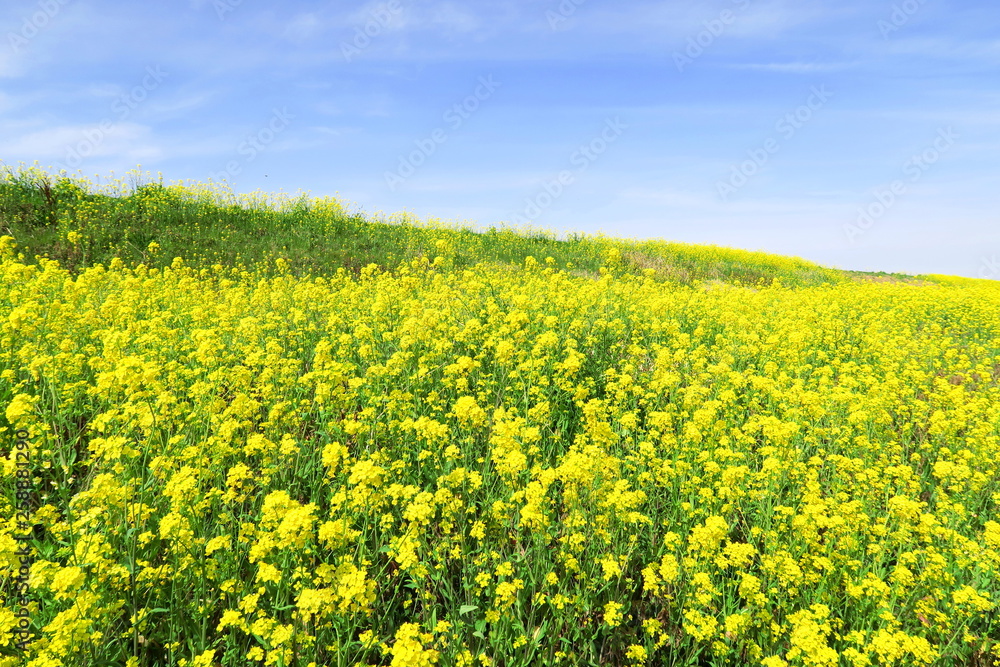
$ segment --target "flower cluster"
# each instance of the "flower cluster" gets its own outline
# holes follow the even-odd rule
[[[850,282],[810,287],[685,286],[614,271],[585,275],[541,261],[518,267],[482,264],[455,271],[426,260],[321,277],[263,276],[245,268],[191,269],[180,258],[167,268],[95,266],[73,277],[53,261],[25,265],[0,241],[0,433],[8,441],[17,428],[28,431],[37,501],[32,520],[45,530],[31,542],[32,641],[23,655],[10,644],[14,607],[0,608],[0,667],[103,664],[266,665],[716,664],[805,665],[986,664],[1000,655],[1000,523],[1000,290],[986,285],[927,286]],[[5,448],[0,459],[0,586],[16,576],[15,461]]]

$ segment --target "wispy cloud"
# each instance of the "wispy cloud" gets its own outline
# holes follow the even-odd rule
[[[155,116],[160,119],[187,117],[196,110],[208,107],[215,97],[215,93],[211,92],[183,94],[169,97],[164,100],[150,102],[147,108],[149,115]]]
[[[483,19],[475,13],[474,9],[463,3],[444,2],[439,3],[424,14],[422,18],[425,24],[437,29],[452,33],[473,33],[481,30],[483,26]]]
[[[852,67],[856,67],[857,63],[840,62],[836,63],[794,62],[784,63],[731,63],[726,66],[736,69],[796,74],[809,74],[842,71]]]
[[[56,163],[65,162],[68,156],[80,153],[79,145],[87,145],[85,158],[114,156],[130,161],[156,159],[164,155],[162,147],[154,139],[152,129],[144,125],[128,122],[117,124],[109,132],[96,125],[65,125],[50,127],[40,131],[31,132],[0,143],[0,155],[32,156],[36,159]]]
[[[292,42],[301,43],[320,34],[323,29],[323,25],[317,14],[313,12],[308,12],[295,15],[291,20],[286,23],[283,31],[282,36]]]
[[[24,56],[13,51],[0,39],[0,78],[13,78],[23,76],[25,71]]]
[[[1000,63],[1000,40],[943,35],[921,35],[919,36],[902,36],[893,39],[884,45],[872,45],[881,52],[899,56],[921,56],[938,62],[960,61],[973,65],[995,65]],[[978,63],[970,59],[981,59]]]

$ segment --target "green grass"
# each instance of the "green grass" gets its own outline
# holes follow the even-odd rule
[[[11,235],[28,263],[43,257],[55,260],[74,274],[94,264],[108,266],[115,257],[128,266],[143,264],[157,269],[170,265],[176,256],[198,269],[215,265],[254,268],[268,274],[278,270],[276,260],[283,259],[292,275],[329,275],[342,268],[355,274],[372,263],[388,271],[415,260],[435,261],[452,271],[486,262],[522,266],[529,256],[579,274],[597,276],[602,270],[620,273],[644,273],[655,279],[679,283],[718,282],[756,286],[775,283],[800,286],[856,280],[911,281],[915,278],[901,274],[877,274],[826,268],[802,259],[716,246],[620,239],[597,235],[573,234],[561,239],[540,229],[519,229],[499,224],[482,231],[439,221],[418,221],[404,214],[387,217],[350,212],[340,200],[303,195],[276,196],[259,193],[241,196],[218,184],[165,184],[133,172],[130,177],[99,189],[84,179],[22,167],[0,167],[0,234]],[[946,282],[946,277],[924,276],[925,281]]]

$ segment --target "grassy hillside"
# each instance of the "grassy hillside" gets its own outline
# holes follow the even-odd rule
[[[416,258],[438,259],[447,269],[462,269],[484,261],[521,266],[529,255],[540,261],[550,257],[557,267],[595,276],[602,266],[619,274],[649,272],[658,279],[683,283],[714,280],[751,285],[772,284],[809,285],[846,279],[846,275],[800,259],[735,249],[653,241],[634,241],[579,235],[561,241],[545,231],[494,227],[482,232],[438,222],[420,222],[399,214],[384,220],[349,212],[339,200],[255,193],[240,196],[217,184],[167,185],[158,182],[142,183],[137,175],[98,188],[89,182],[50,175],[37,169],[6,169],[0,173],[0,231],[13,236],[29,261],[35,254],[55,259],[72,272],[119,257],[126,265],[168,266],[177,255],[195,267],[252,265],[271,272],[278,257],[287,261],[292,275],[329,275],[341,267],[356,273],[370,264],[391,270]]]
[[[1000,289],[988,280],[954,282],[829,271],[803,261],[727,249],[582,237],[566,241],[499,230],[488,233],[349,215],[338,202],[233,195],[204,187],[147,185],[97,193],[78,183],[21,171],[3,180],[0,231],[0,667],[348,667],[721,666],[804,667],[939,665],[982,667],[1000,662]]]

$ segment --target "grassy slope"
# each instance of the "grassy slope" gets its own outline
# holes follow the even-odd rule
[[[522,265],[528,256],[585,274],[597,274],[602,267],[626,273],[648,272],[658,279],[689,284],[703,280],[761,286],[777,281],[786,285],[811,285],[849,280],[917,281],[912,277],[896,274],[853,272],[828,269],[802,259],[721,247],[579,235],[562,240],[545,231],[493,227],[484,232],[441,223],[416,221],[401,215],[383,221],[349,211],[338,200],[255,194],[238,196],[214,185],[140,183],[138,179],[99,190],[86,181],[50,175],[38,169],[6,169],[0,173],[0,234],[11,235],[29,261],[37,255],[54,259],[73,272],[119,258],[127,265],[167,266],[178,256],[197,268],[217,263],[227,266],[252,266],[266,274],[274,270],[277,258],[285,258],[294,275],[328,275],[342,267],[355,273],[371,263],[388,270],[419,257],[438,258],[447,268],[460,269],[485,261]],[[922,277],[933,282],[947,282],[947,277]]]

